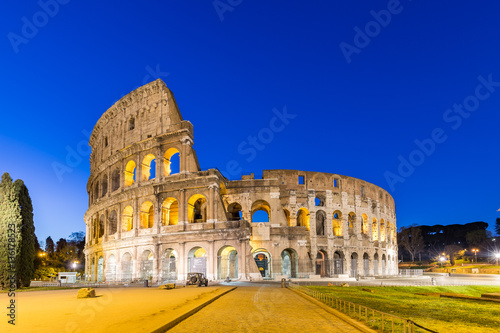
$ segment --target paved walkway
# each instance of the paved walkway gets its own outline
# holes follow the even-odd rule
[[[274,333],[279,332],[337,332],[348,333],[361,331],[350,325],[288,289],[281,288],[276,284],[247,284],[238,287],[237,289],[222,297],[171,329],[169,332],[205,332],[270,332]]]

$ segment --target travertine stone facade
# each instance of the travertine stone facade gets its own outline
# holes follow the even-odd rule
[[[205,272],[209,279],[253,279],[290,277],[298,278],[393,275],[397,272],[396,220],[394,201],[385,190],[362,180],[337,174],[288,170],[265,170],[262,179],[255,179],[253,174],[232,182],[215,169],[201,171],[193,146],[193,125],[182,118],[172,93],[160,79],[137,89],[121,99],[99,118],[91,136],[91,175],[88,182],[89,208],[84,217],[86,225],[86,276],[89,281],[133,281],[147,279],[160,282],[185,279],[188,272]]]

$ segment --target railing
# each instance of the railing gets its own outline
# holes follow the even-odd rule
[[[438,333],[417,324],[411,320],[403,318],[376,310],[368,307],[340,299],[333,296],[292,283],[288,286],[314,298],[328,306],[364,323],[370,327],[381,332],[401,332],[406,333],[423,332],[427,332]]]

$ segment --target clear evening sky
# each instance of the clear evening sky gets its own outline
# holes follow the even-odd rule
[[[218,167],[230,180],[251,172],[261,176],[263,169],[296,169],[336,173],[364,179],[388,190],[395,198],[398,227],[414,224],[447,224],[486,221],[492,227],[500,212],[499,178],[500,78],[500,4],[496,1],[327,1],[252,1],[248,0],[188,1],[174,0],[127,1],[25,0],[0,3],[0,56],[1,61],[0,100],[2,120],[0,127],[0,171],[24,180],[33,199],[36,232],[40,241],[51,235],[55,240],[84,229],[83,215],[88,203],[86,184],[89,174],[88,134],[102,114],[121,97],[145,83],[161,77],[175,95],[183,117],[194,124],[196,150],[202,169]],[[285,108],[290,118],[269,136],[270,123],[278,110],[282,115]]]

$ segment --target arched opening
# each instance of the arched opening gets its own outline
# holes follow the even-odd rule
[[[133,208],[130,206],[126,206],[123,212],[122,217],[122,231],[127,232],[127,231],[131,231],[133,227]]]
[[[94,198],[95,200],[99,199],[99,182],[98,180],[95,184],[94,189]]]
[[[366,214],[362,214],[363,223],[362,224],[362,233],[364,234],[368,234],[368,216]]]
[[[111,282],[115,281],[116,279],[116,258],[113,254],[108,257],[108,258],[106,266],[106,281]]]
[[[358,261],[358,256],[355,252],[351,254],[351,277],[357,277],[358,275],[357,265]]]
[[[376,275],[376,276],[380,273],[377,271],[379,271],[378,267],[379,257],[377,253],[374,256],[374,275]]]
[[[178,225],[179,207],[178,202],[175,198],[169,197],[163,201],[162,208],[162,224],[163,226],[170,225]]]
[[[342,236],[342,214],[340,211],[336,210],[333,214],[333,219],[332,223],[333,225],[333,232],[334,236],[338,236],[336,237]]]
[[[124,281],[130,281],[132,280],[133,272],[132,260],[132,256],[128,252],[124,254],[123,254],[121,262],[121,272],[122,270],[121,276],[122,274],[121,280]]]
[[[104,233],[104,229],[105,215],[103,214],[102,213],[99,219],[98,234],[98,238],[99,238],[103,237]]]
[[[338,251],[334,252],[334,274],[337,275],[344,274],[344,257],[342,252]]]
[[[188,273],[204,273],[206,276],[206,268],[207,254],[205,249],[201,247],[194,247],[189,251],[188,256]]]
[[[91,269],[91,281],[95,281],[95,258],[92,258]]]
[[[218,252],[217,262],[218,272],[218,279],[220,280],[228,278],[231,279],[238,279],[238,257],[237,252],[235,248],[231,246],[223,246]]]
[[[227,209],[228,213],[228,216],[229,220],[242,220],[242,207],[239,203],[235,202],[229,205]]]
[[[165,152],[164,157],[163,168],[164,176],[168,176],[179,173],[180,171],[180,155],[179,151],[175,148],[170,148]]]
[[[162,258],[162,280],[167,283],[169,282],[173,282],[177,280],[177,260],[178,256],[176,250],[169,248],[164,251]]]
[[[304,226],[308,229],[306,230],[310,230],[310,216],[309,212],[307,208],[300,208],[297,213],[297,226]]]
[[[386,257],[384,253],[382,256],[382,270],[381,274],[384,275],[386,275]]]
[[[382,241],[382,242],[386,240],[386,232],[384,219],[381,219],[380,224],[380,241]]]
[[[132,116],[129,120],[129,131],[134,129],[135,127],[135,118],[133,117]]]
[[[284,214],[285,214],[285,218],[287,222],[287,225],[290,226],[291,226],[290,213],[287,209],[283,208]]]
[[[323,195],[319,194],[317,194],[315,198],[315,206],[319,206],[321,207],[325,206],[325,197]]]
[[[281,254],[282,266],[282,275],[284,275],[288,277],[289,278],[296,278],[298,273],[298,257],[296,251],[290,248],[283,250]]]
[[[115,169],[112,174],[112,181],[111,179],[112,185],[112,191],[115,191],[119,189],[120,185],[120,173],[119,169]]]
[[[353,230],[355,227],[356,218],[356,214],[354,212],[350,212],[348,215],[348,226],[350,230]]]
[[[253,223],[264,222],[271,222],[270,217],[270,206],[268,202],[264,200],[257,200],[252,204],[251,213],[252,217],[252,221]]]
[[[146,201],[141,205],[140,216],[140,223],[139,225],[141,229],[143,229],[152,228],[154,224],[154,208],[152,203],[148,201]]]
[[[191,196],[188,202],[188,219],[189,223],[197,223],[206,222],[207,216],[207,200],[203,195],[199,194],[194,194],[196,195]]]
[[[325,251],[321,250],[317,252],[316,261],[316,275],[321,275],[319,276],[324,277],[328,276],[328,267],[327,254]]]
[[[156,175],[156,160],[154,155],[152,154],[147,154],[144,158],[142,163],[141,170],[141,177],[142,181],[147,181],[151,179],[154,179]]]
[[[97,278],[97,282],[101,282],[103,281],[104,273],[104,260],[102,256],[98,258],[98,267]]]
[[[109,229],[108,231],[111,236],[117,232],[117,212],[114,210],[110,212],[109,217]]]
[[[101,190],[101,196],[103,197],[107,194],[108,188],[108,176],[105,174],[103,177],[102,181]]]
[[[140,270],[141,268],[141,280],[149,280],[151,281],[153,277],[153,253],[148,250],[144,250],[141,256]]]
[[[321,236],[326,234],[325,229],[325,225],[326,213],[323,211],[317,211],[316,214],[316,234]]]
[[[258,269],[261,274],[263,278],[271,278],[271,258],[270,254],[267,250],[263,249],[259,249],[255,251],[254,250],[253,255],[254,259]]]
[[[125,171],[124,174],[125,182],[125,186],[129,186],[135,183],[135,175],[136,165],[134,161],[132,160],[130,160],[126,165]]]
[[[363,276],[368,276],[369,274],[369,255],[366,253],[364,253],[363,258]]]
[[[373,241],[378,241],[378,228],[377,219],[375,218],[373,218],[372,223],[372,233]]]

